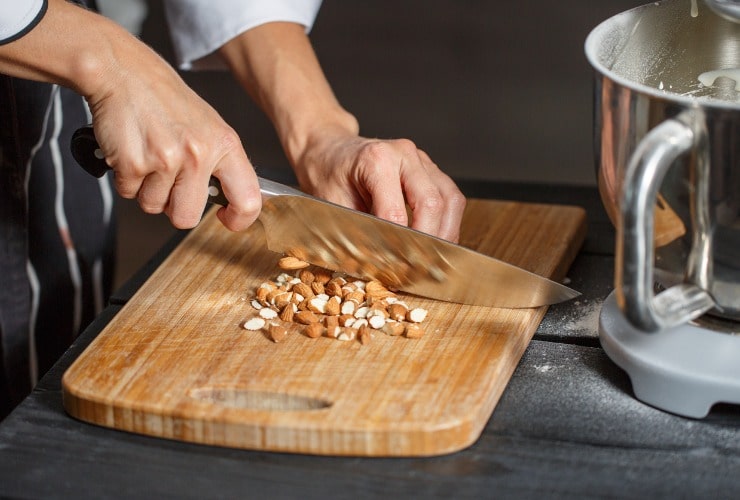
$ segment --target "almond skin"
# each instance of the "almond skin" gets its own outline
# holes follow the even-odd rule
[[[418,339],[423,337],[425,333],[421,326],[416,323],[410,323],[406,325],[405,334],[406,337],[412,339]]]
[[[279,317],[281,320],[289,323],[293,321],[294,316],[295,312],[295,305],[291,303],[285,306],[280,313]]]
[[[277,343],[283,340],[287,337],[288,332],[285,327],[278,323],[271,323],[268,328],[268,333],[270,337],[273,342]]]
[[[394,320],[399,321],[403,321],[406,317],[408,311],[406,307],[401,304],[395,303],[388,306],[389,317]]]
[[[324,333],[325,327],[321,323],[315,322],[317,323],[312,323],[306,326],[304,333],[307,337],[312,338],[316,338],[321,337]]]
[[[370,342],[372,338],[372,334],[371,329],[366,325],[364,325],[359,328],[357,336],[358,339],[362,345],[366,345]]]
[[[306,310],[304,311],[299,311],[294,314],[294,321],[306,325],[313,323],[317,323],[319,320],[317,316],[311,311]]]
[[[278,265],[281,269],[286,270],[297,270],[305,268],[309,266],[310,264],[296,257],[292,256],[286,256],[279,259]]]
[[[310,285],[315,279],[315,276],[313,272],[307,269],[303,269],[299,272],[298,276],[302,283]]]

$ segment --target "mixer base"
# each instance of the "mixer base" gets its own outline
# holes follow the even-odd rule
[[[645,333],[634,328],[626,319],[617,305],[615,291],[604,302],[600,315],[599,324],[600,342],[608,356],[629,375],[635,395],[639,400],[663,410],[687,417],[704,418],[714,404],[722,402],[740,404],[740,336],[726,334],[691,325],[684,325],[655,333]]]

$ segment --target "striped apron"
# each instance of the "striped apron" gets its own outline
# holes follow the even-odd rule
[[[114,192],[109,178],[97,179],[86,173],[71,157],[69,145],[72,131],[91,121],[84,99],[66,88],[22,80],[0,75],[0,419],[25,397],[37,381],[55,362],[79,333],[103,308],[111,291],[115,248]]]

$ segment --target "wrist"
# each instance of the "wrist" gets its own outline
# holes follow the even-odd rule
[[[312,152],[322,149],[331,142],[349,137],[357,137],[359,133],[359,124],[355,116],[338,106],[331,113],[325,114],[319,119],[304,120],[300,123],[285,127],[278,127],[278,133],[289,161],[294,168],[309,163],[308,159],[313,156]],[[309,115],[299,115],[304,117]]]

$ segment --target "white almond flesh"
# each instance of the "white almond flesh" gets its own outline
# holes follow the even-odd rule
[[[262,329],[265,325],[265,320],[260,317],[251,318],[244,323],[244,328],[251,331],[256,331]]]

